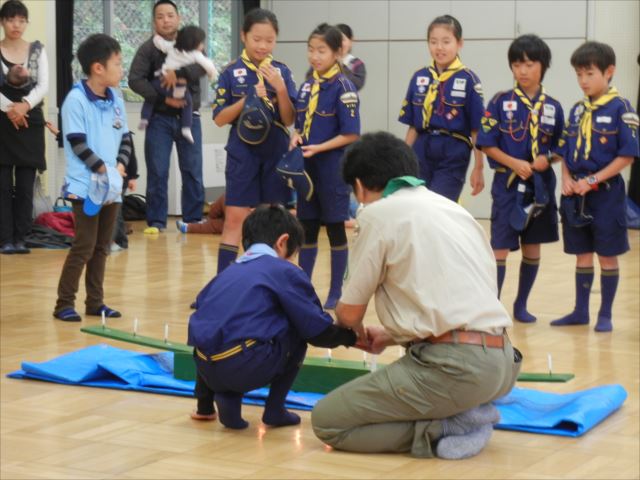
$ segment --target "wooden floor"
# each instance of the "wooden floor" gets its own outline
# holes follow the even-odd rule
[[[430,478],[640,478],[639,364],[640,360],[639,321],[640,263],[638,231],[630,232],[632,251],[621,258],[621,279],[614,307],[614,333],[596,334],[591,327],[551,328],[548,322],[572,309],[574,298],[574,258],[562,254],[561,243],[544,247],[540,272],[530,300],[530,310],[539,317],[535,325],[516,324],[510,336],[524,354],[524,372],[545,372],[548,352],[552,354],[555,372],[574,372],[577,378],[566,384],[518,384],[555,392],[568,392],[604,384],[621,383],[630,394],[623,408],[581,439],[496,431],[489,446],[477,457],[464,461],[420,460],[397,454],[362,455],[332,451],[313,436],[309,412],[303,412],[301,426],[270,430],[260,424],[261,408],[245,406],[243,412],[252,425],[243,432],[226,431],[219,423],[196,423],[187,417],[195,402],[191,399],[158,395],[66,386],[5,378],[6,374],[19,368],[22,361],[41,361],[91,345],[110,341],[82,334],[79,325],[55,321],[51,315],[56,296],[57,279],[67,251],[37,250],[30,255],[0,256],[1,368],[0,478],[154,478]],[[190,301],[215,272],[218,236],[181,235],[172,228],[157,237],[142,235],[142,224],[135,224],[128,251],[110,255],[105,286],[107,304],[124,312],[124,317],[109,322],[117,328],[132,328],[133,318],[138,317],[140,334],[161,337],[165,321],[170,324],[170,338],[185,342]],[[314,282],[323,300],[328,288],[329,265],[327,240],[323,237]],[[520,253],[509,256],[503,300],[510,311],[515,294]],[[598,269],[591,302],[592,319],[600,303]],[[340,349],[333,354],[338,358],[362,359],[361,351]],[[397,346],[381,355],[380,364],[398,358]],[[85,292],[81,290],[77,307],[82,312]],[[82,325],[96,324],[100,320],[88,316]],[[377,322],[372,306],[366,322]],[[137,347],[112,343],[125,349]]]

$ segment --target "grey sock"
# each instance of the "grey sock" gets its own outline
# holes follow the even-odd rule
[[[439,441],[436,447],[436,453],[439,458],[454,460],[466,458],[474,456],[480,453],[488,443],[492,434],[493,428],[493,424],[485,424],[474,431],[465,435],[455,435],[444,437]]]
[[[500,419],[500,415],[494,404],[487,403],[450,417],[446,418],[442,420],[443,436],[458,435],[464,435],[478,429],[480,426],[498,423]]]

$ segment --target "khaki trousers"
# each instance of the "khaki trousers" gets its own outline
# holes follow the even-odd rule
[[[404,357],[385,367],[339,387],[317,403],[312,413],[312,426],[319,439],[337,449],[355,452],[408,452],[417,457],[435,457],[435,443],[442,435],[441,419],[457,414],[506,395],[513,387],[520,369],[520,358],[515,359],[512,345],[505,334],[505,345],[502,349],[463,344],[439,344],[421,343],[411,346]]]

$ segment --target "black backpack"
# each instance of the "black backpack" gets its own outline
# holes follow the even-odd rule
[[[131,194],[123,197],[122,208],[122,212],[124,220],[129,221],[145,220],[147,210],[146,197],[139,194]]]

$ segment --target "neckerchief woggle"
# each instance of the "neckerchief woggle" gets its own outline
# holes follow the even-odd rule
[[[271,247],[266,244],[262,243],[257,243],[250,246],[248,250],[246,250],[244,254],[237,259],[236,258],[236,263],[245,263],[256,259],[266,255],[278,258],[276,251]]]
[[[390,195],[403,188],[414,187],[425,185],[425,181],[415,177],[406,175],[408,176],[395,177],[389,180],[382,193],[382,199]]]

